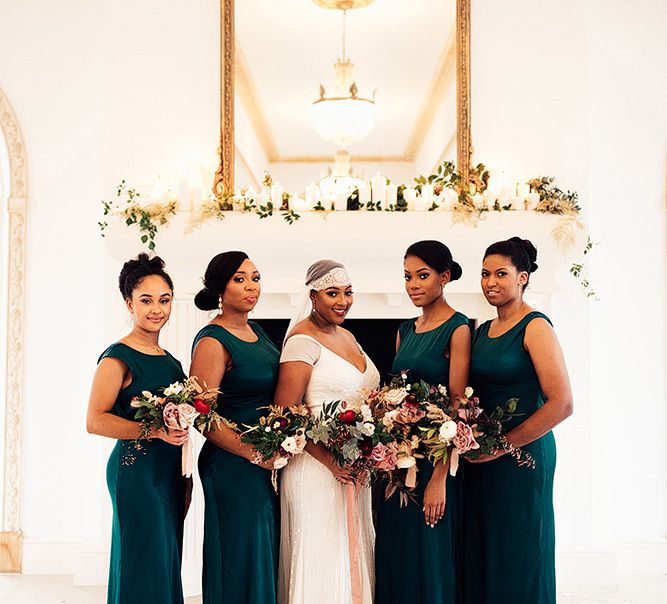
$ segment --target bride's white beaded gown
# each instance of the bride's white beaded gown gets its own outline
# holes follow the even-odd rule
[[[372,522],[370,487],[347,487],[338,482],[327,468],[305,451],[291,460],[281,475],[281,536],[278,591],[280,604],[369,604],[373,601],[374,578],[374,530]],[[301,361],[314,366],[304,399],[314,415],[319,414],[324,403],[342,399],[354,407],[362,403],[364,392],[379,386],[379,373],[369,357],[364,355],[367,367],[362,371],[309,336],[297,333],[286,341],[280,362]],[[348,517],[356,522],[356,535],[348,533]],[[354,509],[347,510],[346,500],[354,501]]]

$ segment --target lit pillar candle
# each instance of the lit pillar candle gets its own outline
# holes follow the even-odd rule
[[[177,206],[178,210],[186,212],[192,211],[190,192],[189,182],[186,177],[182,177],[178,179],[177,190]]]
[[[430,204],[424,197],[420,196],[415,199],[414,207],[415,211],[426,211],[430,205]]]
[[[311,208],[317,204],[320,199],[320,191],[318,185],[312,182],[306,187],[306,192],[305,201],[309,204]]]
[[[445,188],[443,193],[444,201],[445,208],[443,209],[451,210],[458,200],[458,195],[454,189],[448,187]]]
[[[424,203],[429,207],[430,207],[433,201],[433,186],[430,184],[423,184],[421,187],[421,197]]]
[[[393,183],[388,183],[386,191],[386,206],[388,207],[392,205],[396,207],[397,200],[397,196],[398,186]]]
[[[270,197],[273,204],[275,208],[279,208],[282,204],[282,199],[284,190],[282,186],[278,183],[274,183],[271,187],[270,192]]]
[[[386,206],[387,182],[385,177],[378,172],[375,177],[373,177],[371,181],[372,191],[372,200],[374,204],[379,202],[384,209]]]
[[[526,200],[528,195],[530,194],[530,189],[529,185],[524,183],[520,183],[517,188],[517,197],[523,200]]]
[[[531,210],[535,210],[539,204],[540,198],[539,194],[536,192],[530,192],[527,197],[526,202],[526,209]]]
[[[262,189],[258,196],[258,206],[266,206],[267,204],[270,200],[270,194],[268,190],[266,189]]]
[[[361,205],[365,205],[371,201],[371,187],[365,183],[362,183],[358,185],[359,202]]]
[[[343,192],[337,192],[334,202],[334,209],[337,211],[347,211],[347,201],[348,197],[347,190]]]
[[[413,188],[404,188],[403,195],[408,207],[408,210],[415,210],[415,204],[417,196],[417,191]]]
[[[294,196],[290,197],[289,204],[290,209],[297,213],[308,211],[312,210],[313,206],[310,202],[298,197]]]

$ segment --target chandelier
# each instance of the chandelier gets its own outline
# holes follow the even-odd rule
[[[375,91],[372,99],[359,96],[357,85],[353,76],[354,65],[346,55],[346,15],[348,9],[369,5],[374,0],[312,0],[319,6],[341,10],[343,15],[342,40],[342,58],[338,59],[334,65],[335,80],[332,95],[327,95],[324,85],[320,84],[320,96],[311,105],[311,116],[314,127],[322,138],[344,148],[351,143],[361,140],[369,134],[373,126],[375,118]]]

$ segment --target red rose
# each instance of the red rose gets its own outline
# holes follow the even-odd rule
[[[194,403],[193,405],[196,411],[202,414],[208,414],[211,410],[210,406],[202,399],[195,399]]]
[[[411,406],[417,405],[417,399],[415,395],[409,394],[405,397],[404,402],[408,405],[413,405]]]
[[[373,449],[373,443],[371,439],[365,438],[358,444],[360,452],[364,456],[369,456]]]
[[[273,428],[275,429],[277,428],[283,430],[288,427],[289,421],[284,417],[279,417],[275,419]]]
[[[341,412],[338,417],[339,421],[345,424],[353,424],[356,420],[356,412],[353,410],[346,410]]]

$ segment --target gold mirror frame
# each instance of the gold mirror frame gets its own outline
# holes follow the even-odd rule
[[[221,58],[220,65],[220,128],[219,165],[214,178],[213,193],[217,199],[222,199],[226,192],[234,192],[234,166],[235,160],[234,127],[235,79],[234,67],[235,63],[234,14],[235,0],[220,0],[220,29],[221,37],[220,54]],[[468,182],[470,171],[471,149],[470,66],[470,0],[456,0],[456,51],[457,63],[456,67],[457,121],[456,133],[457,139],[457,167],[463,178],[463,182]]]

